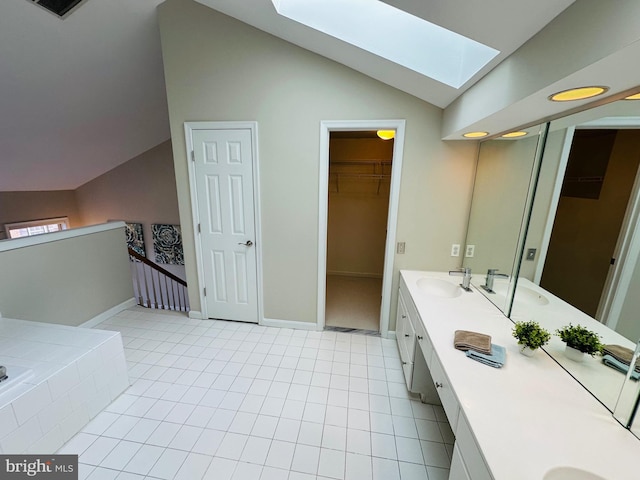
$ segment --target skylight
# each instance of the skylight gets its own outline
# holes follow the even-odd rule
[[[35,3],[61,18],[64,18],[70,14],[83,0],[30,0]]]
[[[459,88],[499,53],[499,51],[377,0],[272,0],[276,11],[283,16],[341,40],[455,88]]]

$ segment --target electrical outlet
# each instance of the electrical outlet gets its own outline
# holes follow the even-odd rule
[[[466,248],[465,253],[465,257],[470,258],[474,256],[475,250],[475,245],[467,245]]]
[[[458,257],[460,254],[460,245],[458,244],[452,244],[451,251],[451,256],[454,257]]]
[[[405,242],[398,242],[397,245],[397,254],[405,254]]]

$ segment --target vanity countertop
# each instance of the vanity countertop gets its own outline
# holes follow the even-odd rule
[[[433,277],[459,284],[459,279],[442,272],[427,272],[402,270],[401,274],[463,412],[495,480],[542,480],[546,472],[555,467],[568,466],[587,470],[608,480],[639,479],[640,441],[616,421],[611,413],[544,352],[538,351],[532,358],[521,355],[511,332],[514,324],[477,290],[452,298],[443,298],[424,294],[417,286],[417,280],[423,277]],[[491,335],[493,343],[505,346],[507,359],[503,368],[495,369],[474,361],[453,347],[454,332],[459,329],[475,331]]]
[[[635,350],[635,344],[615,331],[525,278],[519,278],[514,305],[510,316],[514,321],[527,320],[538,321],[541,325],[552,333],[570,323],[583,326],[599,335],[602,344],[617,344]],[[568,359],[564,354],[565,345],[557,335],[553,335],[545,349],[558,363],[571,372],[572,376],[582,384],[610,409],[614,409],[625,378],[625,374],[604,365],[600,356],[593,357],[586,355],[583,362],[578,363]],[[522,305],[518,300],[518,290],[522,287],[526,288],[543,296],[548,300],[548,304],[532,304]]]

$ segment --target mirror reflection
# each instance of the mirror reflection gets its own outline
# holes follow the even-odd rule
[[[477,163],[471,210],[468,226],[463,265],[472,269],[472,284],[480,289],[483,294],[507,315],[510,303],[509,289],[513,287],[511,282],[520,264],[519,259],[520,245],[522,241],[521,228],[530,196],[536,161],[536,153],[541,150],[543,138],[541,126],[537,126],[522,131],[524,135],[485,141],[480,144]]]
[[[510,316],[514,320],[535,320],[552,332],[570,323],[579,324],[600,335],[602,343],[610,348],[632,352],[640,335],[640,320],[636,317],[640,308],[640,268],[637,264],[640,240],[636,234],[640,199],[638,175],[640,160],[640,102],[623,100],[551,122],[530,219],[518,281]],[[556,335],[544,349],[609,409],[613,410],[625,377],[623,372],[605,365],[601,356],[587,357],[580,362],[568,359],[564,352],[565,345]]]
[[[636,437],[640,438],[640,384],[635,377],[637,376],[635,371],[626,375],[623,387],[616,403],[614,412],[614,416],[624,427],[629,429]],[[636,365],[640,356],[640,340],[637,345],[633,356],[631,360],[631,364]]]

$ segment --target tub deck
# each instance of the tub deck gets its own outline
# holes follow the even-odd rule
[[[13,319],[0,318],[0,365],[6,366],[9,380],[0,383],[0,453],[43,453],[54,452],[78,432],[94,417],[121,394],[129,385],[126,362],[120,333]],[[12,375],[16,374],[16,367],[22,370],[22,378],[17,381],[11,382]]]

